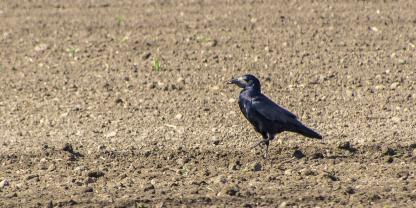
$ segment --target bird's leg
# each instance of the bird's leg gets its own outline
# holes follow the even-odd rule
[[[268,151],[270,139],[266,139],[268,140],[264,140],[265,148],[264,158],[267,159],[269,159],[269,156]]]
[[[274,139],[274,135],[268,134],[267,133],[267,137],[264,141],[266,142],[264,142],[265,146],[265,150],[264,157],[265,159],[269,159],[268,149],[269,147],[270,141]]]
[[[267,144],[269,140],[268,140],[267,136],[263,136],[263,140],[260,141],[251,147],[251,149],[253,149],[262,144],[266,144],[267,141]]]
[[[267,140],[262,140],[260,141],[251,147],[251,149],[253,149],[260,145],[264,144],[266,141]]]

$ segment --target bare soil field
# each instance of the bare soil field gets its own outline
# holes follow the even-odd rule
[[[99,0],[58,1],[50,0],[1,0],[0,8],[0,207],[292,207],[416,207],[416,111],[416,4],[413,0],[371,1],[347,0],[343,1],[229,0],[224,1],[206,0],[123,0],[119,1]],[[324,140],[312,140],[293,133],[282,133],[270,144],[270,160],[263,159],[261,150],[249,148],[261,139],[239,111],[237,101],[240,90],[225,83],[230,79],[250,72],[259,77],[265,94],[298,116],[301,121],[322,134]]]

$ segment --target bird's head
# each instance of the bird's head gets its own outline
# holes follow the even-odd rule
[[[247,89],[251,88],[252,89],[259,90],[260,92],[261,87],[260,82],[256,77],[250,74],[247,74],[240,77],[233,79],[228,82],[228,84],[234,84],[240,87],[240,88]]]

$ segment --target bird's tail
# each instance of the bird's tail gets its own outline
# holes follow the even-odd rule
[[[292,128],[289,129],[289,131],[295,132],[307,137],[312,138],[318,139],[322,139],[322,136],[313,130],[307,127],[300,122],[296,120],[297,121],[293,122]]]

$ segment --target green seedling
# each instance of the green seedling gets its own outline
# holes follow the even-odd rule
[[[124,17],[122,16],[116,16],[115,18],[118,26],[120,26],[124,21]]]
[[[70,56],[74,58],[75,57],[75,53],[79,50],[73,47],[71,47],[67,49],[67,53],[68,52]]]
[[[154,58],[153,61],[153,66],[154,70],[159,71],[160,71],[161,67],[161,64],[158,58]]]

